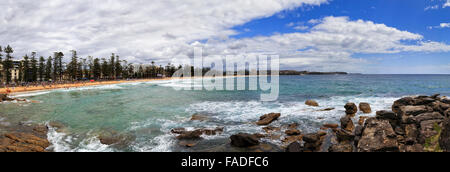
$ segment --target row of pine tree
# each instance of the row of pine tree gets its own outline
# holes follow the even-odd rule
[[[160,65],[158,67],[153,60],[149,65],[138,65],[137,71],[135,65],[124,60],[120,60],[119,56],[113,53],[108,59],[104,58],[96,58],[89,56],[86,58],[80,58],[75,50],[72,50],[70,60],[66,63],[64,59],[65,55],[61,52],[55,52],[53,55],[46,58],[42,56],[38,57],[36,52],[33,52],[24,56],[20,63],[14,64],[14,59],[13,55],[14,51],[12,47],[9,45],[3,48],[0,45],[0,62],[3,66],[0,76],[1,83],[5,83],[8,84],[12,82],[19,83],[31,83],[41,81],[66,81],[89,80],[103,80],[126,79],[132,79],[155,78],[163,75],[168,76],[172,76],[175,71],[182,66],[176,67],[170,63],[164,67]],[[12,80],[11,69],[15,68],[19,68],[19,74],[18,79]]]

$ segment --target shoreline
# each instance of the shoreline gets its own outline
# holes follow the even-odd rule
[[[161,78],[143,79],[125,80],[103,81],[88,82],[82,83],[60,84],[56,84],[45,86],[40,85],[36,86],[22,87],[24,86],[14,87],[4,88],[0,88],[0,94],[7,94],[12,96],[16,96],[22,94],[30,93],[34,93],[44,91],[48,91],[60,89],[83,88],[81,87],[97,86],[112,85],[116,84],[133,83],[139,83],[157,81],[167,81],[181,79],[191,79],[208,78],[212,78],[210,77],[201,77],[179,78],[174,78],[170,77],[172,78]],[[250,77],[248,76],[241,76],[237,75],[239,76],[223,76],[223,78],[232,77]],[[9,89],[11,91],[6,91]]]

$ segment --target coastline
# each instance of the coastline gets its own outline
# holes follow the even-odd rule
[[[135,83],[145,82],[160,81],[167,81],[181,79],[188,79],[209,78],[215,78],[213,77],[208,77],[202,76],[204,77],[195,77],[185,78],[181,77],[172,78],[174,77],[166,78],[160,78],[144,79],[124,80],[104,81],[86,82],[82,83],[62,84],[54,84],[47,86],[41,86],[43,85],[25,87],[21,86],[20,87],[0,88],[0,94],[8,94],[12,96],[15,96],[21,94],[32,93],[50,90],[64,89],[79,88],[93,86],[114,85],[114,84]],[[238,75],[236,76],[222,76],[222,78],[233,77],[250,77],[248,76],[242,76]],[[7,90],[8,88],[10,91],[9,93]]]

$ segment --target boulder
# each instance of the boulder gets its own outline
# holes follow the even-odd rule
[[[418,143],[423,144],[424,146],[424,150],[432,152],[434,151],[438,151],[439,149],[439,137],[442,127],[443,120],[428,120],[426,121],[422,121],[420,124],[419,134]]]
[[[404,106],[400,107],[399,113],[396,113],[400,115],[413,116],[417,116],[417,115],[431,111],[427,106],[423,105],[418,105],[420,106]]]
[[[192,116],[190,120],[193,121],[204,121],[208,120],[208,117],[205,115],[199,114],[196,114],[192,115]]]
[[[432,103],[436,101],[434,98],[428,97],[419,97],[415,99],[415,105],[427,105]]]
[[[376,114],[376,118],[382,120],[388,120],[393,127],[397,126],[401,121],[401,119],[397,114],[392,111],[388,111],[382,110],[384,111],[377,111]]]
[[[201,129],[202,133],[205,135],[210,135],[208,136],[215,135],[223,133],[223,129],[225,128],[222,127],[218,127],[214,129]]]
[[[365,120],[369,118],[368,116],[360,116],[358,121],[358,125],[362,125],[360,126],[364,125],[365,121]]]
[[[323,127],[326,128],[331,129],[335,129],[339,127],[339,125],[337,124],[324,124]]]
[[[285,134],[289,136],[299,135],[302,133],[297,129],[288,129],[290,130],[286,130],[285,133]]]
[[[176,134],[181,134],[187,131],[186,130],[185,128],[174,128],[176,129],[171,129],[171,133]]]
[[[12,101],[15,99],[9,98],[7,94],[0,94],[0,101]]]
[[[397,136],[394,131],[388,120],[382,120],[374,118],[370,118],[366,120],[366,121],[361,138],[359,141],[357,148],[358,152],[392,152],[399,151],[399,146],[397,140]]]
[[[270,114],[266,114],[260,117],[260,120],[255,124],[260,125],[267,125],[278,119],[281,115],[280,113],[268,113]]]
[[[346,114],[349,115],[354,115],[358,112],[358,108],[355,103],[347,103],[344,107],[346,110]]]
[[[446,104],[450,104],[450,99],[446,98],[442,98],[444,99],[441,99],[441,102]]]
[[[310,133],[312,134],[307,134],[303,136],[303,141],[307,143],[315,143],[319,141],[320,137],[320,135],[316,133]]]
[[[309,106],[315,106],[316,107],[320,105],[314,100],[308,100],[304,103]]]
[[[303,148],[299,142],[296,141],[288,145],[287,149],[286,147],[286,152],[303,152]]]
[[[341,142],[347,142],[349,143],[353,141],[355,137],[355,136],[351,131],[343,130],[345,129],[340,129],[336,131],[336,136],[338,141]]]
[[[416,116],[412,118],[415,123],[416,121],[416,124],[419,124],[424,121],[433,120],[440,120],[440,121],[444,120],[444,116],[443,116],[438,112],[432,112],[428,113],[424,113]]]
[[[407,106],[416,104],[415,103],[414,98],[410,97],[405,97],[395,101],[392,106],[392,111],[398,114],[400,114],[401,113],[400,108],[403,106]]]
[[[7,133],[2,137],[0,137],[0,152],[45,152],[47,147],[51,145],[50,144],[48,140],[29,133]]]
[[[201,135],[203,134],[203,130],[196,130],[192,131],[186,131],[177,136],[176,138],[180,140],[188,140],[201,139]]]
[[[341,143],[335,144],[331,146],[330,147],[328,151],[331,152],[353,152],[353,145],[351,143],[345,142],[347,143]]]
[[[342,117],[340,120],[341,124],[341,128],[348,131],[352,132],[354,128],[354,125],[352,120],[350,116],[344,116],[346,117]]]
[[[372,110],[370,104],[365,102],[361,102],[359,105],[359,110],[363,112],[364,113],[368,114],[372,112]]]
[[[289,129],[294,129],[298,128],[299,124],[298,126],[298,123],[293,123],[291,124],[290,124],[286,127]]]
[[[443,123],[441,133],[439,140],[439,144],[441,148],[443,151],[450,152],[450,118],[446,118]]]
[[[417,138],[419,133],[417,128],[415,124],[409,124],[405,126],[405,144],[410,145],[412,145],[416,143],[417,142],[416,138]]]
[[[261,128],[267,133],[271,133],[272,132],[279,131],[282,129],[278,127],[266,126],[268,127]]]
[[[257,145],[260,143],[258,138],[254,135],[245,133],[238,133],[240,134],[233,135],[230,137],[231,141],[231,145],[237,147],[248,147]]]

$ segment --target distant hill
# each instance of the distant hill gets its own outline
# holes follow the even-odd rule
[[[303,71],[287,70],[281,70],[280,73],[280,75],[346,75],[349,73],[345,72],[315,72]]]

